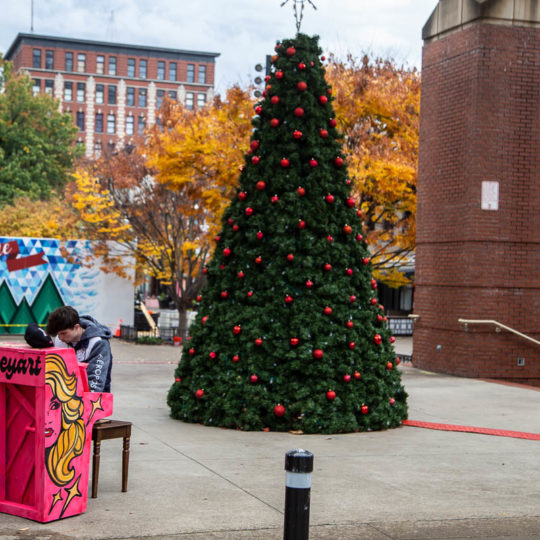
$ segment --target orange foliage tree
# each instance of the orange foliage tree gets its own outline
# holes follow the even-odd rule
[[[416,69],[397,66],[391,59],[372,59],[366,55],[359,61],[350,55],[345,62],[331,56],[327,68],[328,79],[333,88],[334,104],[339,127],[344,136],[344,147],[348,154],[348,168],[354,187],[354,194],[362,209],[376,277],[391,286],[397,287],[408,282],[399,268],[408,261],[415,248],[416,196],[421,77]]]
[[[167,100],[161,109],[158,122],[149,131],[146,138],[113,154],[105,155],[77,170],[75,183],[69,190],[69,199],[80,215],[89,237],[97,239],[95,252],[104,262],[104,269],[126,275],[126,254],[132,255],[135,264],[145,273],[153,276],[165,285],[179,313],[179,331],[184,337],[187,329],[186,310],[192,306],[203,284],[203,268],[211,253],[215,232],[219,226],[224,208],[234,189],[251,127],[252,105],[248,92],[233,87],[222,101],[219,97],[205,107],[192,111]]]

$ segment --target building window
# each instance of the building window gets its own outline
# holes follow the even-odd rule
[[[86,54],[82,53],[78,53],[77,56],[77,72],[84,73],[86,70]]]
[[[73,53],[71,52],[66,52],[65,55],[65,71],[69,72],[73,72]]]
[[[112,56],[110,58],[109,56],[108,73],[110,75],[116,75],[117,62],[117,58]]]
[[[95,132],[98,133],[103,133],[103,113],[96,113],[95,118]]]
[[[146,107],[147,105],[147,90],[145,89],[139,89],[138,96],[138,106],[141,107]]]
[[[95,157],[100,157],[101,155],[102,150],[102,146],[100,141],[98,141],[94,143],[94,153]]]
[[[102,84],[97,84],[96,87],[96,96],[95,98],[96,104],[103,104],[104,102],[104,85]]]
[[[207,66],[205,65],[199,65],[198,68],[198,83],[206,84],[206,74]]]
[[[107,144],[108,151],[111,153],[114,151],[115,147],[115,143],[113,141],[109,141]]]
[[[145,119],[143,115],[140,115],[138,118],[138,127],[137,125],[138,133],[143,135],[146,125]]]
[[[115,85],[109,85],[108,88],[108,98],[107,103],[112,105],[116,104],[117,88]]]
[[[156,107],[157,109],[161,108],[163,101],[163,99],[165,95],[165,91],[163,90],[157,90],[157,96]]]
[[[73,97],[73,83],[68,81],[64,83],[64,101],[72,101]]]
[[[187,109],[193,109],[194,107],[194,94],[191,92],[187,92],[189,93],[186,93],[185,105]]]
[[[42,53],[40,49],[33,49],[33,68],[41,69],[41,55]]]
[[[169,98],[174,101],[178,100],[177,99],[177,93],[178,92],[172,90],[168,91]]]
[[[134,58],[128,58],[127,69],[127,76],[130,77],[135,77],[135,62],[136,62]]]
[[[135,88],[131,87],[127,87],[126,100],[126,105],[129,106],[135,106]]]
[[[54,69],[54,51],[52,50],[46,50],[45,61],[45,69],[52,70]]]
[[[53,94],[54,85],[54,81],[52,80],[45,80],[45,93],[52,96]]]
[[[80,131],[84,131],[85,130],[84,123],[84,112],[82,111],[77,111],[76,116],[76,124]]]
[[[206,94],[204,93],[198,93],[197,96],[197,107],[204,107],[206,103]]]
[[[104,74],[105,68],[105,57],[102,55],[98,55],[96,58],[96,73],[99,74]]]
[[[114,134],[116,129],[116,121],[115,116],[112,112],[107,115],[107,133],[110,134]]]
[[[135,134],[134,133],[134,117],[130,115],[126,117],[126,134],[131,135]]]
[[[188,64],[187,67],[187,82],[194,82],[195,80],[195,65],[193,64]]]
[[[41,80],[37,79],[33,79],[32,84],[32,93],[35,97],[36,96],[40,93],[41,89]]]
[[[163,61],[158,61],[157,72],[157,79],[160,80],[165,80],[165,62]]]
[[[146,78],[147,76],[147,60],[145,60],[141,59],[139,62],[139,77],[142,78]]]
[[[77,84],[77,88],[76,101],[79,102],[84,102],[85,100],[85,83],[78,82]]]
[[[169,80],[172,81],[176,81],[177,79],[177,66],[176,62],[170,62],[169,67]]]

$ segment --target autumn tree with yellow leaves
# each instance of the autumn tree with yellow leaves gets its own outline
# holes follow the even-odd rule
[[[251,127],[252,105],[248,93],[236,87],[228,91],[224,100],[218,98],[205,107],[191,111],[176,103],[166,101],[161,109],[158,122],[149,132],[146,138],[113,154],[104,155],[99,159],[80,168],[75,175],[76,181],[68,193],[68,198],[83,220],[87,236],[96,239],[95,254],[102,257],[105,269],[114,271],[121,275],[125,273],[126,254],[131,254],[136,265],[147,274],[153,276],[168,287],[168,292],[179,313],[179,332],[185,336],[187,328],[186,310],[193,306],[204,280],[203,269],[212,251],[213,241],[226,202],[231,197]]]
[[[345,62],[331,56],[327,66],[327,77],[333,88],[334,102],[338,127],[344,136],[344,150],[347,155],[349,174],[353,182],[353,193],[363,213],[376,279],[395,287],[409,282],[398,269],[413,253],[415,246],[416,193],[421,79],[418,71],[413,68],[401,67],[389,59],[371,58],[366,55],[359,60],[350,55]]]

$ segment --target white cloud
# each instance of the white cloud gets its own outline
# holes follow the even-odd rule
[[[264,61],[266,54],[272,54],[276,40],[295,35],[296,30],[291,0],[282,9],[278,0],[34,0],[34,33],[40,34],[184,49],[220,52],[221,56],[217,58],[216,87],[221,91],[234,82],[247,83],[254,75],[253,65]],[[368,50],[419,66],[421,53],[421,29],[438,0],[314,0],[317,10],[306,4],[302,28],[304,33],[321,35],[321,45],[326,53],[333,52],[342,57],[351,52],[356,56]],[[0,0],[0,50],[5,52],[18,32],[30,32],[30,0]],[[110,24],[110,11],[114,10],[114,25]]]

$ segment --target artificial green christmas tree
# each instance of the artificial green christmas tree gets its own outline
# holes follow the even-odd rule
[[[240,178],[237,196],[226,210],[214,257],[206,270],[207,284],[200,300],[198,315],[191,328],[167,401],[174,419],[246,430],[300,430],[306,433],[329,433],[384,429],[399,426],[407,414],[406,398],[384,312],[377,299],[376,284],[371,275],[370,255],[363,237],[361,214],[355,208],[332,107],[332,92],[325,80],[318,38],[301,34],[277,44],[262,102],[255,109],[253,135]]]

